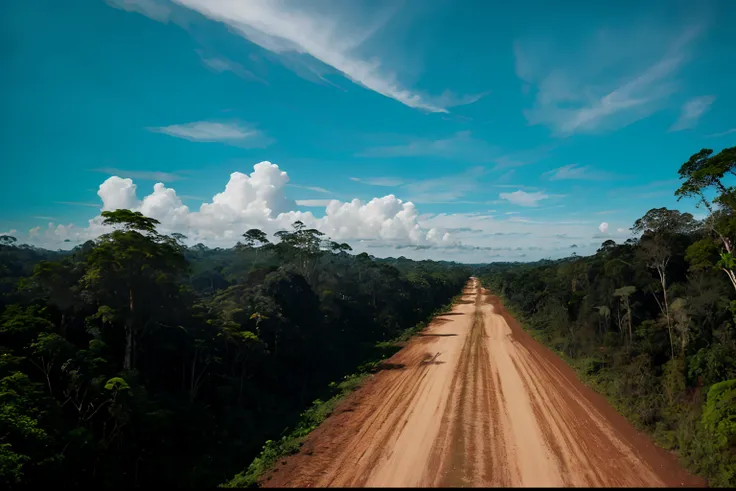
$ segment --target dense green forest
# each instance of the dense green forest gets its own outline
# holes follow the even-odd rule
[[[607,239],[594,256],[524,264],[492,264],[476,271],[484,284],[505,299],[507,305],[536,337],[566,357],[586,381],[611,400],[619,411],[639,427],[648,430],[664,448],[675,449],[688,467],[708,479],[711,486],[736,486],[736,260],[732,246],[736,237],[736,188],[727,184],[736,174],[736,146],[716,154],[706,149],[692,156],[679,170],[682,183],[675,193],[678,198],[694,198],[709,214],[700,222],[690,214],[664,208],[651,209],[632,225],[633,237],[621,245]]]
[[[336,243],[298,221],[272,244],[261,230],[251,229],[234,248],[186,247],[183,235],[158,233],[155,220],[124,209],[102,214],[114,231],[66,252],[41,250],[0,236],[0,482],[6,488],[64,482],[72,486],[128,487],[161,484],[183,487],[252,481],[229,481],[290,428],[297,428],[315,399],[333,397],[335,383],[384,354],[385,343],[425,320],[460,291],[472,269],[455,263],[374,258],[365,254],[351,254],[350,245]],[[497,293],[535,336],[566,358],[586,380],[637,426],[650,432],[661,445],[677,451],[687,466],[718,486],[736,485],[736,259],[732,248],[736,235],[736,188],[728,184],[736,174],[736,147],[715,154],[704,149],[681,166],[678,198],[696,199],[709,215],[698,221],[691,214],[664,208],[651,209],[632,225],[632,238],[621,244],[606,240],[595,255],[526,263],[500,263],[471,267],[488,288]]]
[[[17,244],[13,237],[0,236],[0,485],[3,489],[42,484],[76,486],[132,487],[158,484],[182,487],[219,485],[245,469],[269,439],[278,439],[286,427],[294,427],[314,399],[331,397],[330,387],[380,354],[380,347],[407,329],[421,323],[460,292],[470,273],[469,268],[450,263],[374,258],[365,254],[350,254],[350,246],[327,240],[320,232],[295,221],[292,230],[278,232],[275,245],[258,229],[248,230],[234,249],[210,249],[201,244],[186,248],[181,235],[157,233],[155,220],[127,210],[103,212],[104,220],[116,230],[66,252],[53,252]]]

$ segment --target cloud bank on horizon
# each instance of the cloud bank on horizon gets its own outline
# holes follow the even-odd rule
[[[571,245],[589,250],[599,244],[586,222],[539,222],[518,217],[516,212],[507,212],[502,216],[494,213],[440,214],[420,215],[415,205],[391,194],[369,200],[291,200],[284,195],[290,176],[277,165],[265,160],[254,165],[251,174],[236,172],[231,173],[224,189],[195,210],[184,204],[175,189],[160,182],[154,184],[152,193],[139,198],[138,188],[133,179],[112,175],[100,184],[97,193],[101,201],[99,211],[134,210],[160,221],[159,230],[164,233],[182,232],[190,245],[202,242],[211,246],[229,247],[235,244],[247,229],[258,228],[270,235],[289,228],[297,220],[321,231],[334,240],[346,241],[358,251],[366,251],[373,254],[425,258],[434,251],[441,251],[447,258],[467,262],[480,261],[490,256],[502,261],[568,255]],[[47,228],[34,227],[25,234],[11,231],[32,244],[54,248],[70,248],[112,230],[99,214],[89,219],[84,228],[50,222]],[[317,216],[310,211],[297,210],[299,206],[324,208],[323,216]],[[607,223],[602,223],[599,232],[608,233]],[[539,238],[543,238],[547,247],[537,246]],[[550,228],[546,230],[532,224],[545,224]],[[530,206],[524,198],[516,204]]]
[[[418,212],[412,202],[404,202],[393,195],[373,199],[365,203],[358,199],[347,202],[336,200],[321,200],[306,205],[325,206],[325,216],[317,218],[310,212],[297,211],[297,201],[286,198],[284,191],[290,177],[276,165],[266,161],[254,165],[252,174],[233,172],[223,191],[213,196],[210,202],[203,203],[196,212],[182,202],[175,189],[158,182],[153,187],[153,192],[140,199],[137,194],[137,186],[132,179],[112,175],[101,184],[97,193],[101,200],[100,211],[113,211],[119,209],[138,211],[161,222],[159,229],[165,233],[179,232],[187,235],[190,243],[207,242],[213,244],[233,245],[248,228],[259,228],[270,234],[289,228],[293,222],[300,220],[308,226],[316,228],[336,240],[379,240],[407,245],[452,245],[449,234],[435,228],[423,228],[418,222]],[[88,227],[81,229],[61,225],[56,228],[65,239],[74,238],[74,242],[91,239],[111,229],[102,225],[102,217],[99,215],[89,220]]]

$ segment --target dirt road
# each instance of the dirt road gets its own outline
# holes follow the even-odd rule
[[[498,301],[471,279],[461,300],[450,313],[441,316],[384,365],[384,369],[346,399],[332,416],[311,435],[298,454],[281,461],[262,482],[263,486],[323,487],[331,486],[699,486],[704,482],[685,473],[673,456],[653,444],[621,417],[598,395],[581,384],[565,363],[522,331]]]

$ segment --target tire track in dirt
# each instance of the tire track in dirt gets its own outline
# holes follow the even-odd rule
[[[438,317],[429,327],[383,365],[388,368],[379,372],[341,403],[335,413],[310,435],[298,454],[284,459],[260,482],[264,487],[485,486],[659,486],[702,485],[703,481],[688,475],[670,455],[639,433],[598,396],[580,383],[569,367],[551,352],[531,339],[504,309],[499,300],[480,288],[477,280],[471,279],[451,313]]]

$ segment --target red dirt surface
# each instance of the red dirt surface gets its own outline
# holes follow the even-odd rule
[[[310,435],[298,454],[282,459],[260,484],[265,487],[315,487],[542,486],[648,486],[704,486],[704,480],[689,475],[671,454],[657,446],[619,415],[601,396],[582,384],[569,366],[555,354],[531,338],[505,310],[499,299],[481,288],[476,279],[471,279],[452,312],[437,317],[428,328],[384,364],[385,368],[346,398],[326,421]]]

